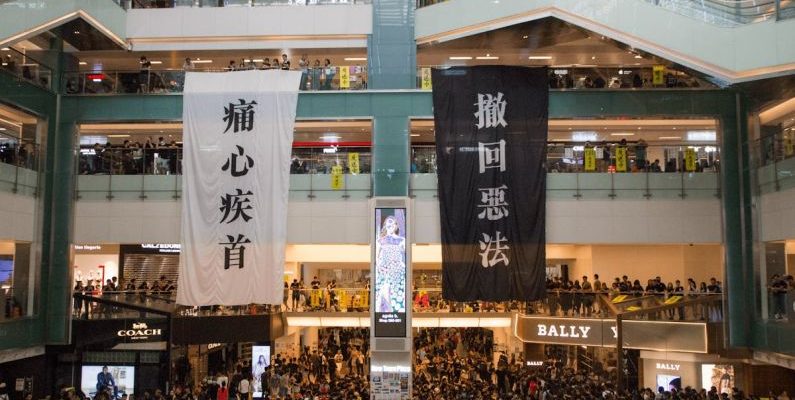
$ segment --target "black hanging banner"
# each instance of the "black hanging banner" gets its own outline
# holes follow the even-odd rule
[[[476,66],[432,70],[432,78],[442,242],[443,298],[455,301],[495,301],[518,300],[530,301],[545,298],[545,202],[546,176],[545,167],[548,124],[548,93],[547,68],[536,68],[497,66]]]

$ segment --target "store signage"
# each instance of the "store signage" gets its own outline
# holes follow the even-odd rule
[[[225,344],[219,343],[211,343],[207,345],[207,349],[208,351],[213,349],[218,348],[224,345]]]
[[[162,336],[162,329],[155,329],[149,328],[147,323],[143,322],[133,323],[131,329],[122,329],[117,332],[117,336],[129,338],[131,340],[147,340],[154,336]]]
[[[181,248],[181,244],[140,244],[142,249],[152,250],[156,250],[160,253],[180,253]]]
[[[559,318],[525,315],[517,315],[514,324],[516,337],[524,342],[605,347],[615,347],[618,336],[616,321],[612,319],[595,319]],[[622,336],[625,349],[661,350],[700,353],[708,353],[707,323],[637,320],[624,320]],[[668,367],[664,370],[676,371],[676,364],[659,363]]]
[[[543,366],[544,362],[542,361],[526,361],[526,366],[538,367]]]
[[[102,250],[102,246],[100,245],[74,245],[74,249],[78,251],[100,251]]]
[[[658,363],[660,362],[656,363],[656,369],[663,370],[674,371],[678,371],[681,369],[681,365],[679,364],[663,363]]]
[[[588,334],[592,327],[572,325],[557,325],[537,324],[538,336],[562,337],[581,338],[588,338]]]

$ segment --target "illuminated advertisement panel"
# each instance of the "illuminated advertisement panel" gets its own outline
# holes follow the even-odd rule
[[[263,383],[262,379],[264,373],[270,364],[271,359],[270,352],[270,346],[263,346],[253,345],[252,349],[251,372],[252,370],[253,397],[258,398],[263,397]]]
[[[406,295],[407,285],[406,244],[406,208],[375,208],[375,230],[374,277],[372,303],[374,308],[375,326],[375,337],[406,337]]]

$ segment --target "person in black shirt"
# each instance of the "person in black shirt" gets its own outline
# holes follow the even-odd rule
[[[280,64],[280,69],[283,70],[290,70],[291,64],[291,63],[288,59],[287,54],[282,54],[282,60]]]

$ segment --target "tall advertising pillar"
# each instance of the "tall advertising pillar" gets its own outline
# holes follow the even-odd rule
[[[381,197],[370,200],[370,209],[372,217],[371,246],[371,274],[370,337],[371,349],[370,372],[370,399],[375,400],[406,400],[411,398],[412,360],[411,307],[412,303],[411,284],[411,229],[409,225],[411,208],[410,199],[406,197]]]

